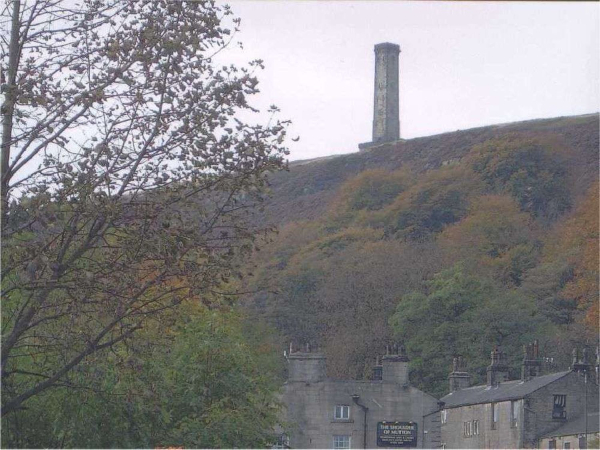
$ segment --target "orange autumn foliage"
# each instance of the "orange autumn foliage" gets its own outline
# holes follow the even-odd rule
[[[588,191],[586,196],[568,220],[556,230],[554,242],[549,247],[549,257],[554,258],[566,258],[567,262],[573,266],[573,278],[563,287],[562,294],[566,297],[575,299],[581,309],[585,311],[585,324],[594,332],[598,333],[598,315],[599,287],[598,283],[599,269],[599,186],[597,181]]]

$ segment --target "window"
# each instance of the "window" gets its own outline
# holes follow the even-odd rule
[[[334,419],[341,420],[347,420],[349,419],[350,407],[347,405],[339,405],[335,406]]]
[[[520,407],[519,401],[511,401],[511,411],[510,420],[511,420],[510,424],[511,428],[517,428],[518,426],[519,412],[519,405]]]
[[[563,445],[563,449],[571,449],[571,443],[569,442],[564,442]]]
[[[552,416],[553,419],[567,419],[566,408],[566,395],[554,395],[554,402]]]
[[[348,435],[334,435],[333,438],[333,449],[350,449],[350,436]]]
[[[464,422],[464,429],[463,431],[464,437],[471,437],[477,435],[479,435],[479,427],[478,420],[474,420],[472,421]]]
[[[464,422],[464,436],[467,437],[471,437],[479,434],[479,428],[477,419],[472,421]]]
[[[443,424],[447,423],[447,409],[446,411],[445,409],[441,411],[441,423]]]
[[[553,439],[549,441],[548,445],[548,449],[556,449],[556,440]]]
[[[498,404],[496,403],[492,403],[491,408],[492,408],[491,421],[491,429],[496,429],[496,423],[497,425],[499,419]]]

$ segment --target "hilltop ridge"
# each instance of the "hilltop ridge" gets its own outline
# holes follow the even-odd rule
[[[457,162],[474,146],[491,139],[496,139],[516,134],[523,138],[534,138],[555,139],[573,152],[573,186],[576,197],[581,194],[597,174],[599,139],[599,113],[584,115],[530,120],[492,125],[415,138],[390,144],[383,144],[367,151],[290,162],[289,171],[273,174],[271,180],[273,197],[266,204],[266,223],[277,225],[300,219],[311,219],[322,215],[336,188],[346,180],[365,170],[372,169],[394,170],[408,165],[413,172],[419,173]]]

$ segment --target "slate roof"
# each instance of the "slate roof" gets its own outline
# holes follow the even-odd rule
[[[459,390],[449,394],[440,399],[444,403],[446,408],[456,407],[460,406],[520,399],[545,386],[567,375],[571,371],[565,371],[536,377],[528,381],[515,380],[501,383],[497,386],[492,387],[485,385],[480,385]]]
[[[583,414],[578,417],[568,421],[561,427],[553,431],[542,436],[543,437],[550,437],[574,435],[585,433],[585,417]],[[599,412],[588,412],[588,427],[587,425],[588,434],[598,432],[600,431]]]

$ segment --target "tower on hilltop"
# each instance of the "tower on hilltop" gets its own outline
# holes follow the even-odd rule
[[[374,109],[373,116],[373,124],[372,141],[364,144],[360,144],[359,148],[363,150],[378,144],[400,140],[399,103],[399,57],[400,49],[399,45],[390,43],[381,43],[376,45],[374,49],[375,55]]]

